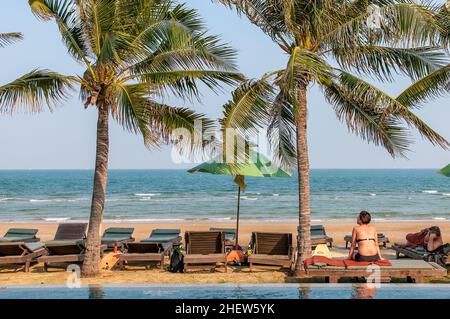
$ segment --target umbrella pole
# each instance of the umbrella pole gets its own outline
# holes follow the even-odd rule
[[[237,213],[236,230],[235,245],[235,249],[238,249],[238,238],[239,230],[240,206],[240,200],[241,188],[239,185],[238,190],[237,208]]]

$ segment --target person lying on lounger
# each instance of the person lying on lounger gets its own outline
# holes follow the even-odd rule
[[[437,226],[433,226],[429,228],[428,227],[428,231],[424,239],[424,247],[428,252],[432,253],[437,252],[441,252],[446,245],[444,245],[441,234],[440,228]]]
[[[369,212],[365,211],[361,211],[357,218],[357,224],[360,226],[353,228],[352,235],[352,239],[351,246],[349,254],[349,259],[357,261],[374,261],[383,260],[378,243],[377,231],[375,227],[369,225],[371,220],[371,216]],[[356,243],[358,246],[358,253],[354,254]]]

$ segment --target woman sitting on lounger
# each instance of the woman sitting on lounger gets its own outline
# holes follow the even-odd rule
[[[377,261],[383,259],[381,255],[380,249],[378,244],[378,240],[377,231],[375,227],[369,225],[371,220],[371,216],[369,212],[363,211],[358,215],[357,222],[358,226],[353,229],[351,246],[349,254],[349,259],[357,261]],[[358,253],[354,254],[356,243],[358,246]]]

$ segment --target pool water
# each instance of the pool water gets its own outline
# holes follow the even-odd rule
[[[0,299],[450,299],[450,285],[442,284],[386,284],[376,289],[368,289],[366,285],[362,284],[294,284],[252,285],[248,284],[238,285],[221,284],[223,285],[136,285],[132,286],[104,285],[83,286],[79,288],[68,288],[64,286],[22,286],[8,285],[0,286]]]

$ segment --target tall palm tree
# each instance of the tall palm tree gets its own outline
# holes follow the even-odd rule
[[[268,125],[268,138],[278,161],[288,167],[296,166],[298,171],[299,221],[297,271],[301,269],[302,261],[311,255],[310,224],[310,189],[308,143],[307,139],[308,91],[313,84],[318,85],[328,101],[333,107],[339,120],[343,121],[351,132],[372,143],[383,146],[393,156],[404,156],[411,141],[406,131],[406,127],[414,127],[433,144],[448,148],[450,144],[413,113],[413,91],[417,93],[419,85],[411,87],[404,95],[396,99],[373,85],[370,80],[393,81],[395,74],[402,74],[416,80],[433,76],[432,83],[443,83],[434,72],[444,72],[449,59],[444,50],[448,48],[448,29],[442,21],[440,6],[420,4],[407,0],[325,0],[321,1],[301,0],[215,0],[235,9],[257,26],[275,42],[287,58],[286,68],[266,73],[260,80],[248,82],[238,88],[227,106],[227,116],[224,120],[229,127],[242,128]],[[427,94],[437,94],[438,86]]]
[[[66,91],[70,86],[70,82],[58,74],[44,70],[34,70],[9,83],[0,86],[0,112],[6,112],[11,113],[19,107],[23,110],[31,112],[39,111],[43,102],[50,106],[61,101],[65,97]],[[7,33],[0,33],[0,48],[23,39],[23,35],[18,32],[11,32]]]
[[[142,134],[145,144],[149,147],[172,142],[190,152],[199,149],[194,145],[190,146],[173,134],[175,129],[182,127],[194,133],[194,122],[202,119],[204,131],[213,125],[203,114],[198,114],[186,108],[173,107],[157,101],[169,93],[185,98],[199,97],[198,82],[213,90],[219,89],[224,84],[234,84],[242,78],[236,71],[234,50],[220,42],[218,37],[207,35],[205,26],[196,11],[168,0],[28,0],[32,10],[39,19],[55,21],[70,55],[87,69],[84,74],[65,77],[80,88],[80,95],[85,107],[94,107],[98,110],[96,157],[93,191],[85,256],[82,269],[82,276],[94,276],[99,273],[101,230],[107,183],[109,143],[109,115],[128,131]]]

